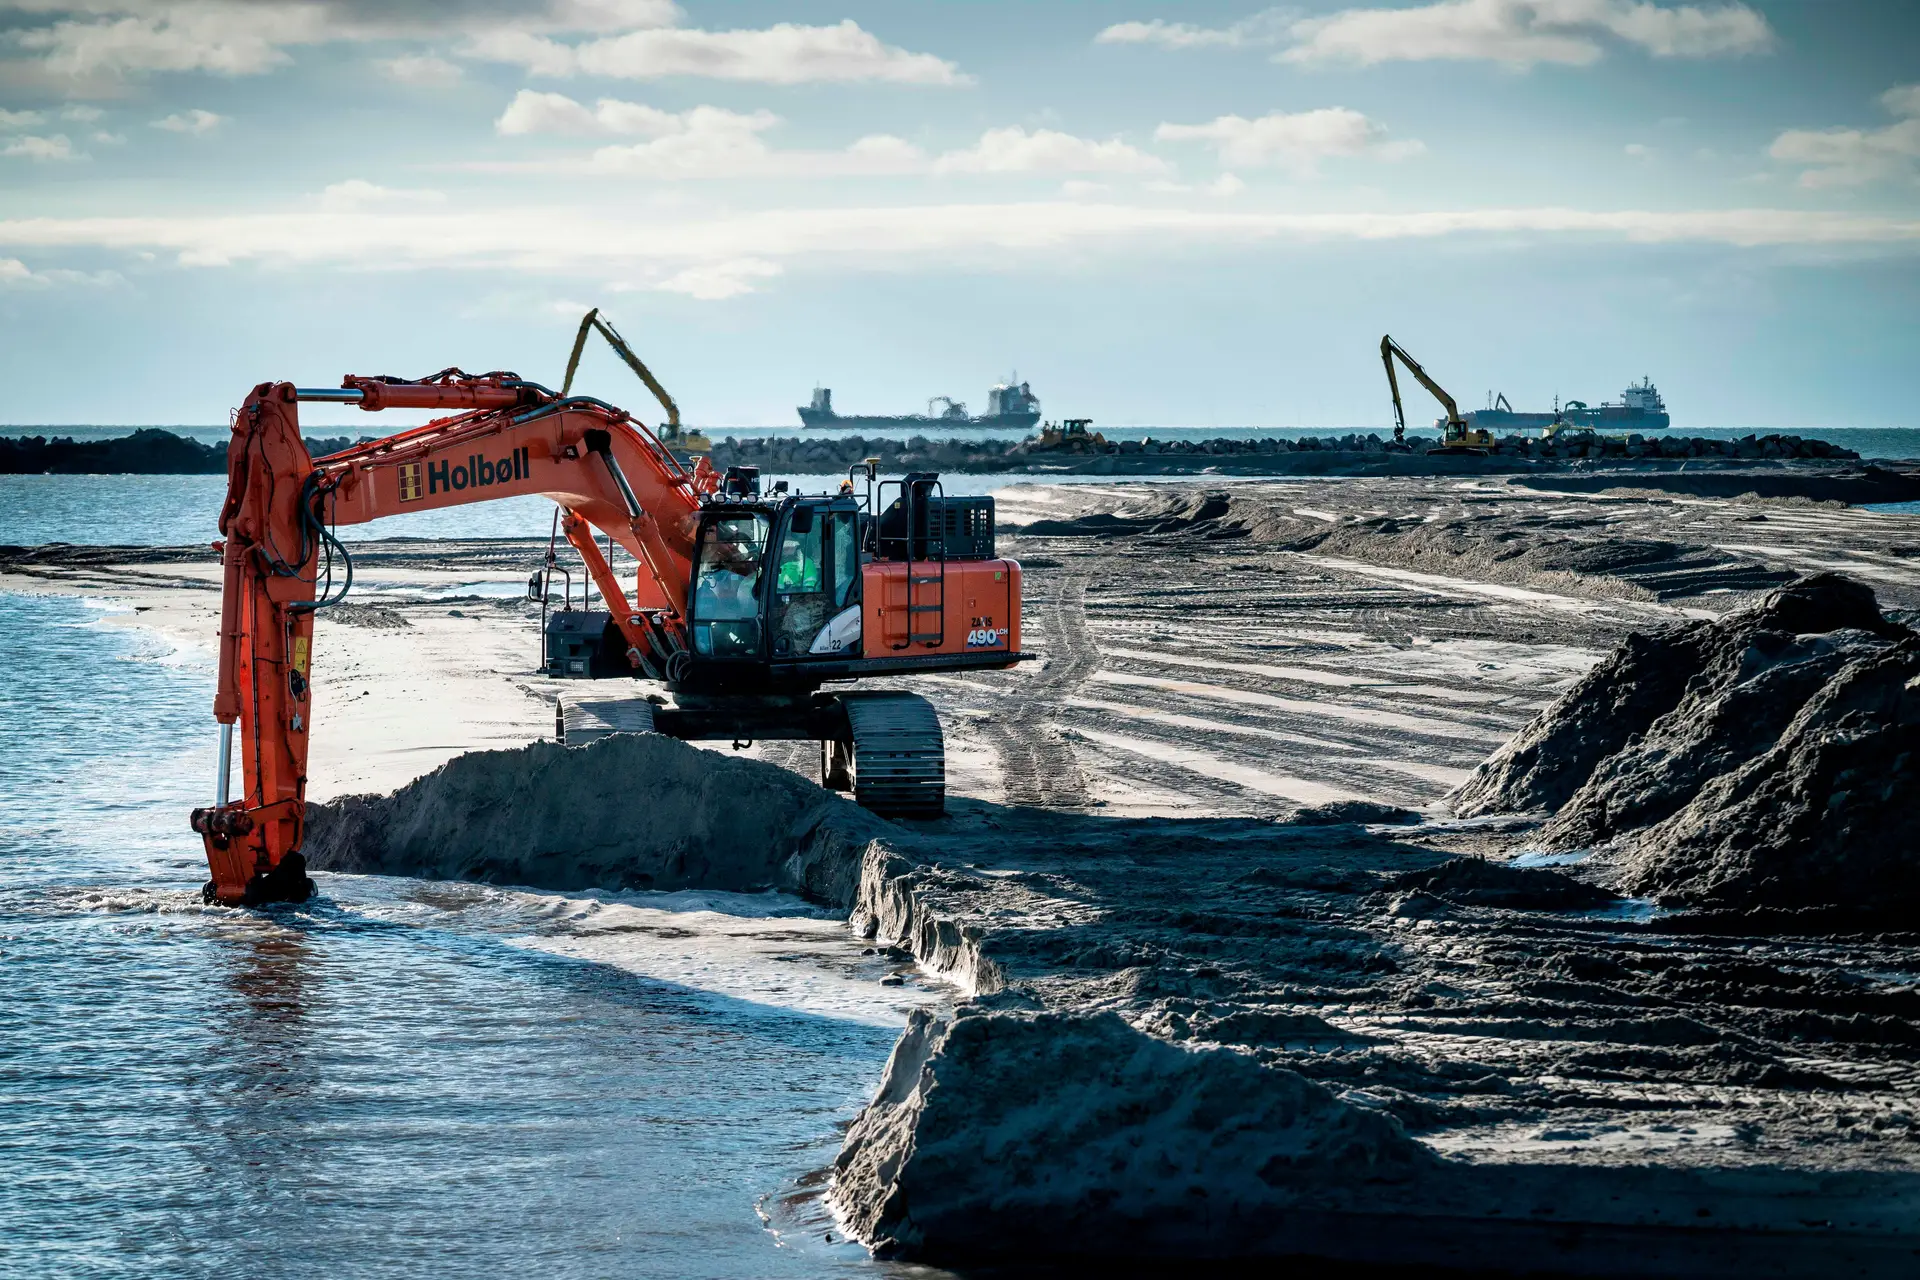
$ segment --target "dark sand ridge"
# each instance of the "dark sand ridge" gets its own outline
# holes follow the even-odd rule
[[[1304,804],[1356,797],[1425,811],[1624,637],[1758,601],[1715,581],[1773,587],[1798,570],[1845,562],[1895,607],[1920,603],[1912,559],[1920,522],[1789,502],[1722,501],[1663,494],[1565,495],[1495,484],[1403,480],[1235,486],[1222,521],[1204,489],[1021,489],[1002,495],[1003,520],[1030,530],[1007,544],[1029,567],[1031,642],[1048,660],[985,681],[913,681],[942,705],[962,800],[949,822],[865,845],[848,912],[980,995],[958,1021],[904,1042],[901,1081],[858,1127],[840,1197],[848,1218],[924,1257],[1007,1251],[1383,1250],[1377,1256],[1665,1274],[1831,1274],[1866,1237],[1912,1230],[1916,1100],[1912,940],[1890,935],[1699,932],[1702,913],[1575,905],[1608,900],[1563,874],[1511,872],[1454,855],[1510,852],[1537,833],[1537,823],[1498,819],[1369,827],[1275,822]],[[1205,1150],[1212,1113],[1181,1101],[1244,1091],[1247,1062],[1263,1069],[1248,1111],[1278,1117],[1296,1072],[1345,1107],[1393,1120],[1425,1156],[1410,1164],[1303,1091],[1290,1141],[1301,1175],[1252,1172],[1228,1142],[1221,1181],[1251,1194],[1257,1220],[1197,1216],[1188,1178],[1140,1189],[1141,1218],[1087,1211],[1120,1148]],[[1519,535],[1470,539],[1452,560],[1409,570],[1389,538],[1363,539],[1337,557],[1288,543],[1383,515]],[[1557,538],[1673,542],[1679,560],[1592,570],[1499,565],[1497,550]],[[389,544],[368,549],[375,561],[518,571],[532,544]],[[1011,1089],[1102,1064],[1088,1107],[1074,1113]],[[83,588],[124,570],[46,551],[22,566]],[[940,1092],[925,1153],[889,1145]],[[1185,1081],[1162,1079],[1161,1051],[1174,1046],[1202,1062]],[[1013,1024],[1046,1016],[1072,1020],[1039,1036]],[[1911,1257],[1882,1255],[1881,1274],[1909,1274]],[[404,617],[437,606],[371,598]],[[1539,1223],[1639,1223],[1626,1231]]]

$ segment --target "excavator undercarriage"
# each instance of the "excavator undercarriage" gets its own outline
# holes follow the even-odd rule
[[[217,804],[193,812],[213,873],[205,897],[228,905],[303,899],[312,891],[302,856],[307,760],[314,701],[314,619],[352,588],[352,558],[336,529],[393,515],[539,493],[558,505],[553,544],[529,591],[543,602],[544,673],[555,678],[651,680],[645,697],[562,696],[555,729],[569,744],[647,728],[685,739],[820,741],[823,779],[883,814],[933,816],[944,808],[944,743],[932,704],[908,692],[828,690],[830,684],[877,676],[1006,668],[1020,661],[1020,565],[995,555],[991,498],[947,499],[932,473],[881,482],[871,464],[856,469],[834,494],[762,493],[750,467],[717,474],[703,455],[690,466],[624,410],[590,397],[563,394],[502,371],[475,376],[451,368],[424,379],[348,377],[337,390],[260,383],[234,417],[228,492],[220,520],[224,583],[215,715],[223,728]],[[311,401],[452,411],[444,418],[316,460],[309,456],[299,431],[298,404]],[[563,536],[585,569],[579,608],[556,545]],[[228,768],[237,736],[243,785],[234,797]],[[642,375],[678,426],[678,410],[650,374]],[[550,608],[556,573],[568,579],[561,608]],[[624,582],[612,565],[616,547],[633,562]]]

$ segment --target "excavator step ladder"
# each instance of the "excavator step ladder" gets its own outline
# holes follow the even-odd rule
[[[945,580],[945,566],[943,557],[938,561],[939,571],[933,574],[909,574],[909,600],[918,595],[923,598],[923,602],[909,604],[909,625],[908,644],[922,643],[937,647],[944,640]],[[913,629],[924,615],[932,615],[934,625],[931,631]],[[924,589],[929,587],[933,589],[933,603],[924,602]]]
[[[908,645],[921,644],[938,648],[945,640],[946,505],[942,486],[936,481],[926,486],[925,533],[918,533],[914,510],[915,486],[910,483],[902,486],[907,503],[908,553]],[[935,573],[914,573],[915,560],[924,565],[930,561],[937,566]],[[929,631],[919,624],[930,614],[933,628]],[[929,593],[934,597],[930,602],[925,598]]]

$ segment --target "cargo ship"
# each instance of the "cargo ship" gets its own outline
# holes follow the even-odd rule
[[[969,416],[966,404],[941,395],[929,400],[927,413],[896,415],[842,415],[833,408],[831,388],[815,387],[810,404],[796,409],[804,426],[811,428],[924,431],[932,429],[983,428],[1031,429],[1040,419],[1040,402],[1027,383],[1010,380],[989,389],[987,413]],[[945,405],[936,413],[936,405]]]
[[[1612,433],[1667,429],[1671,421],[1661,396],[1649,377],[1624,389],[1620,401],[1591,406],[1580,400],[1569,400],[1563,405],[1557,401],[1553,412],[1514,411],[1504,395],[1490,397],[1488,408],[1470,411],[1464,415],[1470,429],[1484,429],[1495,433],[1540,430],[1557,425],[1562,429],[1586,429]]]

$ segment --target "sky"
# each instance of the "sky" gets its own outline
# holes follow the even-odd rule
[[[1920,313],[1920,5],[1869,0],[1676,4],[1658,0],[1475,0],[1270,8],[1205,0],[1077,3],[586,0],[0,0],[0,423],[220,423],[256,382],[506,368],[557,385],[579,315],[597,305],[618,325],[698,425],[787,424],[817,384],[845,411],[910,412],[945,394],[984,410],[987,388],[1017,372],[1054,417],[1127,425],[1383,428],[1391,421],[1378,339],[1390,332],[1470,409],[1498,390],[1520,409],[1615,398],[1630,379],[1653,377],[1680,427],[1912,426]],[[578,386],[656,418],[643,391],[609,356],[591,355]],[[355,409],[306,405],[306,422],[381,429]]]

